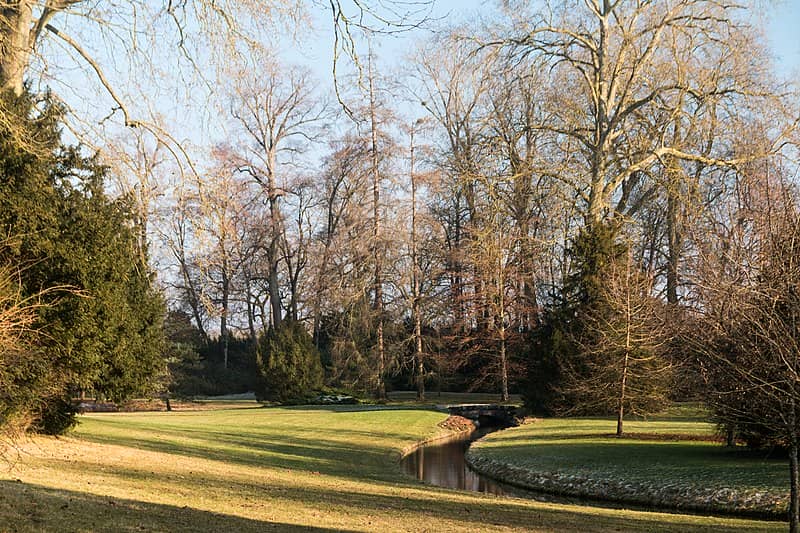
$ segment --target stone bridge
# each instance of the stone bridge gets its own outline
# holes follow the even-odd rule
[[[451,405],[447,406],[447,411],[452,415],[462,416],[475,422],[477,426],[486,425],[493,426],[510,427],[519,425],[517,414],[518,406],[508,405],[486,404],[471,404],[467,405]]]

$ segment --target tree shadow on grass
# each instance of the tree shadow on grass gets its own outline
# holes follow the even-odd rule
[[[247,432],[205,431],[194,430],[189,434],[182,430],[161,430],[148,436],[96,435],[82,436],[82,440],[168,454],[235,464],[252,467],[281,468],[325,473],[332,475],[346,474],[354,479],[371,478],[375,475],[386,472],[386,464],[392,460],[392,451],[383,448],[358,445],[320,438],[303,438],[295,436],[282,440],[273,436],[269,438]]]
[[[79,492],[55,489],[13,481],[0,481],[0,530],[13,533],[34,532],[102,531],[115,532],[168,532],[173,533],[206,531],[221,532],[250,532],[277,531],[290,533],[348,531],[344,530],[251,519],[190,508],[150,503],[132,500],[98,496]]]
[[[395,478],[399,469],[386,468],[400,458],[394,443],[408,441],[408,433],[388,431],[383,427],[376,431],[368,428],[310,428],[306,437],[294,427],[227,426],[207,427],[159,426],[154,428],[140,427],[133,431],[128,430],[125,421],[103,420],[105,426],[118,426],[120,431],[83,433],[78,437],[85,441],[182,456],[255,467],[284,468],[336,475],[345,475],[353,479]]]
[[[323,509],[325,513],[341,516],[368,517],[378,515],[386,518],[399,529],[408,529],[410,524],[447,524],[448,529],[460,531],[481,531],[489,525],[516,530],[610,531],[690,531],[698,527],[688,519],[675,515],[671,516],[620,512],[600,512],[596,509],[538,504],[522,500],[467,493],[428,486],[407,478],[394,483],[371,480],[370,489],[355,491],[347,485],[306,483],[302,477],[290,484],[270,476],[268,470],[261,476],[255,470],[251,478],[246,479],[194,471],[188,478],[180,472],[155,472],[146,467],[107,466],[79,460],[70,462],[69,468],[60,467],[61,472],[74,471],[76,475],[89,474],[124,480],[135,485],[153,484],[167,491],[201,486],[204,500],[213,506],[216,498],[232,512],[254,495],[265,509],[280,506],[290,509]],[[114,499],[12,483],[0,483],[0,519],[3,508],[2,495],[11,484],[18,492],[20,485],[40,499],[43,494],[62,498],[46,506],[62,505],[75,499],[80,503],[78,516],[88,513],[99,520],[95,529],[103,529],[110,512],[121,526],[113,530],[132,531],[138,523],[145,523],[147,531],[174,531],[236,531],[267,530],[271,527],[283,531],[325,530],[254,520],[173,506]],[[717,522],[718,526],[730,531],[764,530],[766,524]],[[22,511],[21,516],[33,516],[27,523],[37,525],[35,513]],[[44,527],[35,530],[64,530]],[[174,520],[182,527],[171,527]]]
[[[334,490],[314,490],[286,487],[282,497],[296,499],[307,505],[325,506],[340,515],[359,513],[370,516],[382,515],[390,519],[389,528],[399,530],[413,530],[413,524],[443,525],[442,519],[448,521],[446,527],[454,531],[481,531],[491,526],[511,529],[515,531],[544,530],[597,532],[606,531],[647,531],[686,532],[696,529],[709,530],[709,524],[699,527],[675,517],[640,514],[607,514],[595,517],[595,512],[576,507],[532,506],[520,500],[487,497],[459,498],[455,492],[437,490],[437,497],[426,497],[422,491],[419,497],[398,497],[386,494],[352,493]],[[72,491],[59,490],[28,484],[0,481],[0,523],[3,530],[16,533],[33,532],[101,531],[118,532],[246,532],[278,531],[290,533],[301,532],[356,531],[352,529],[331,528],[252,519],[191,508],[99,496]],[[727,531],[761,531],[768,529],[764,523],[728,522],[717,525]],[[774,523],[774,529],[779,530],[781,525]]]
[[[378,433],[386,440],[375,442],[363,437],[377,436],[366,428],[325,428],[306,436],[296,435],[297,426],[270,428],[241,426],[237,428],[224,425],[210,428],[174,427],[136,428],[135,432],[116,432],[79,436],[83,440],[147,450],[190,459],[203,459],[253,468],[252,479],[210,473],[195,469],[187,479],[184,471],[152,472],[145,465],[132,467],[85,461],[74,461],[71,467],[75,473],[94,474],[101,477],[114,476],[134,484],[156,481],[158,486],[190,488],[195,484],[206,494],[217,494],[220,498],[218,505],[239,505],[237,499],[246,494],[258,494],[260,502],[269,504],[316,508],[338,515],[382,516],[398,529],[409,529],[409,524],[448,524],[448,528],[463,531],[481,531],[490,525],[517,530],[577,530],[590,531],[631,530],[690,531],[698,525],[685,518],[617,512],[598,513],[596,509],[550,506],[518,500],[463,493],[427,486],[403,475],[395,460],[396,452],[382,428]],[[199,520],[191,530],[248,531],[258,527],[268,529],[270,522],[246,521],[240,527],[235,523],[206,528],[206,522],[220,515],[199,511],[191,520]],[[332,476],[332,480],[313,482],[301,475],[296,483],[286,484],[284,476],[271,476],[269,468],[295,470]],[[130,506],[122,531],[135,530],[137,511],[151,505],[128,502]],[[720,527],[733,531],[763,530],[764,523],[727,523]],[[357,481],[366,483],[354,493],[352,482]],[[103,503],[103,498],[86,496],[96,502]],[[230,515],[223,515],[230,520],[246,520]],[[154,527],[150,530],[182,530],[172,527],[162,529]],[[170,515],[165,511],[160,516],[167,521]],[[162,505],[158,509],[181,509]]]

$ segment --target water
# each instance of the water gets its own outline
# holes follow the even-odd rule
[[[489,493],[500,496],[524,498],[545,502],[609,508],[623,508],[631,510],[648,511],[658,510],[670,513],[709,515],[707,512],[695,512],[688,510],[655,509],[649,506],[555,495],[527,490],[501,483],[481,475],[470,469],[464,458],[471,442],[499,428],[481,428],[468,435],[449,440],[422,446],[401,460],[401,466],[407,474],[434,485],[449,488]],[[757,513],[751,516],[757,518],[775,520],[784,519],[773,515],[764,516]],[[716,515],[726,515],[726,513],[712,513]]]
[[[401,466],[407,474],[434,485],[449,488],[487,493],[502,496],[531,499],[543,502],[587,505],[609,507],[618,507],[618,505],[610,502],[599,503],[580,498],[549,494],[527,490],[502,483],[477,473],[468,466],[465,459],[466,453],[471,443],[485,435],[502,428],[490,427],[482,427],[469,434],[453,439],[422,446],[401,460]]]
[[[479,430],[454,440],[449,440],[442,443],[435,443],[421,447],[404,458],[401,463],[406,473],[434,485],[450,488],[490,493],[497,495],[510,495],[511,490],[495,481],[480,475],[469,468],[465,460],[465,456],[471,442],[493,430],[488,428]]]

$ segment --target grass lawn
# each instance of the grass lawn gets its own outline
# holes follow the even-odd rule
[[[257,408],[254,403],[241,403],[249,408],[163,413],[117,413],[82,415],[80,425],[66,438],[38,438],[21,444],[17,462],[0,470],[0,532],[139,531],[503,531],[744,531],[783,530],[786,524],[741,520],[637,512],[548,504],[440,489],[422,484],[403,475],[397,462],[400,450],[421,439],[442,433],[435,425],[445,417],[440,413],[410,409],[320,408]]]
[[[595,496],[611,495],[628,485],[633,493],[640,494],[653,490],[653,494],[670,493],[680,496],[681,492],[719,500],[720,507],[735,499],[742,510],[784,509],[788,501],[789,482],[787,459],[778,457],[769,458],[740,447],[732,449],[715,442],[692,440],[704,436],[713,437],[714,428],[711,424],[695,421],[690,417],[674,419],[666,416],[649,421],[627,421],[624,427],[630,438],[614,438],[615,421],[599,419],[547,419],[487,436],[470,450],[471,457],[510,465],[557,480],[569,480],[575,487],[566,491],[588,495],[595,489]]]

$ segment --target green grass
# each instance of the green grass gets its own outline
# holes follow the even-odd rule
[[[515,466],[544,475],[571,476],[585,481],[584,486],[590,488],[600,486],[597,482],[609,482],[620,485],[633,484],[646,490],[658,491],[668,486],[679,487],[688,492],[734,489],[744,496],[764,491],[772,495],[772,501],[785,503],[788,496],[788,468],[785,459],[753,453],[741,447],[729,448],[713,441],[693,440],[704,437],[714,438],[714,425],[695,421],[684,412],[675,417],[664,414],[660,420],[625,422],[625,431],[635,438],[614,438],[615,421],[600,419],[547,419],[487,436],[470,450],[472,457]]]
[[[710,413],[707,407],[700,402],[680,402],[672,405],[663,411],[647,417],[648,420],[684,421],[707,422],[710,418]]]
[[[81,423],[67,438],[36,438],[21,444],[17,463],[0,472],[0,531],[28,532],[51,531],[556,531],[715,531],[722,529],[733,531],[781,530],[785,525],[765,522],[649,513],[549,504],[448,490],[425,485],[403,475],[397,461],[400,450],[422,439],[442,434],[436,426],[445,416],[437,412],[409,409],[331,408],[252,408],[198,411],[194,412],[93,414],[81,417]]]

